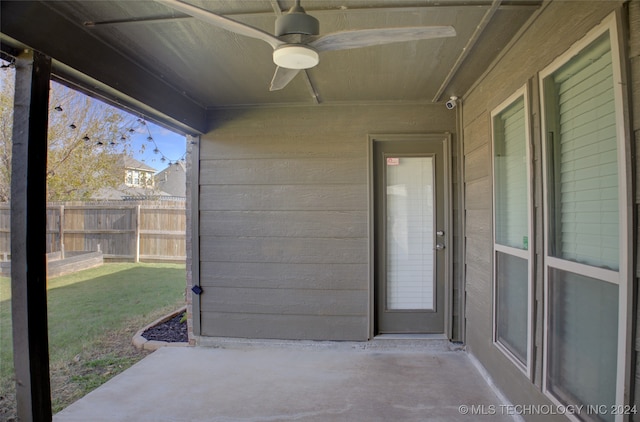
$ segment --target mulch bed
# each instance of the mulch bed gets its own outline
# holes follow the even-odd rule
[[[183,315],[182,313],[175,317],[148,329],[143,332],[142,335],[146,340],[152,340],[170,342],[188,342],[187,324],[186,321],[181,322]]]

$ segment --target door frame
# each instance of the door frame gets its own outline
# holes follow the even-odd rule
[[[369,211],[368,215],[369,237],[369,316],[369,339],[373,339],[377,334],[375,330],[376,308],[375,285],[375,249],[376,245],[375,230],[375,219],[376,215],[375,200],[374,170],[375,166],[374,147],[374,142],[418,141],[442,143],[443,154],[444,214],[445,235],[443,239],[445,243],[444,255],[444,333],[448,339],[452,338],[453,285],[452,281],[453,247],[452,171],[451,152],[452,134],[447,132],[439,133],[391,134],[368,134],[368,193]]]

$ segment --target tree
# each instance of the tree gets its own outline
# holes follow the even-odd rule
[[[117,186],[123,182],[124,172],[120,158],[122,154],[130,154],[130,131],[135,131],[141,124],[136,118],[124,112],[53,81],[51,85],[49,108],[47,185],[47,196],[49,201],[85,200],[90,198],[98,189]],[[10,201],[10,174],[13,110],[13,89],[14,73],[12,69],[5,68],[0,73],[0,103],[1,107],[0,128],[0,201]]]
[[[10,197],[11,164],[12,138],[13,110],[14,84],[14,73],[9,67],[4,67],[0,72],[0,170],[0,202],[7,202]]]

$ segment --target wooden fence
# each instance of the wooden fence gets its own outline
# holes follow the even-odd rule
[[[47,204],[47,253],[61,252],[63,257],[65,252],[88,251],[102,251],[105,260],[115,260],[139,262],[144,261],[163,261],[184,262],[186,258],[186,224],[185,203],[181,201],[172,202],[164,201],[146,201],[142,202],[94,203],[71,203]],[[10,260],[10,204],[0,204],[0,261]]]

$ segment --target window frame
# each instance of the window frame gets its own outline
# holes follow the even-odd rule
[[[492,240],[493,244],[492,261],[493,302],[492,309],[492,339],[494,346],[504,354],[527,378],[532,379],[533,375],[533,301],[535,297],[534,292],[534,270],[535,264],[534,260],[535,242],[533,231],[533,196],[531,152],[531,125],[529,99],[529,93],[526,84],[516,91],[499,105],[491,113],[491,140],[490,147],[492,175]],[[528,246],[527,250],[520,249],[496,243],[496,181],[495,148],[496,135],[495,118],[521,98],[523,99],[524,113],[526,170],[527,202],[527,226]],[[498,335],[498,285],[497,252],[527,260],[528,271],[527,276],[527,342],[526,349],[527,353],[526,362],[523,362],[517,357],[504,345],[500,341]]]
[[[629,140],[628,110],[624,105],[626,100],[624,71],[623,63],[624,57],[621,51],[620,33],[621,21],[620,12],[616,11],[609,15],[538,74],[541,110],[542,158],[543,172],[542,176],[544,232],[543,293],[544,300],[543,323],[543,346],[542,392],[557,405],[566,405],[548,389],[550,329],[550,268],[598,279],[618,286],[618,331],[616,383],[616,405],[629,405],[630,362],[631,327],[632,293],[633,237],[630,233],[633,226],[632,222],[631,159]],[[598,38],[608,32],[611,51],[617,150],[618,179],[619,247],[619,271],[612,270],[567,260],[551,255],[549,231],[550,227],[548,176],[549,166],[547,141],[546,104],[544,84],[546,79],[577,55]],[[614,420],[622,422],[624,415],[617,415]],[[568,415],[571,420],[578,420],[574,415]]]

